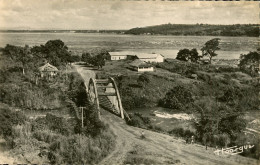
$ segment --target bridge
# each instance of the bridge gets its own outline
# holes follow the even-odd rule
[[[100,119],[100,107],[111,112],[112,113],[122,118],[123,119],[127,118],[126,119],[130,120],[130,119],[127,113],[123,108],[122,104],[121,99],[117,85],[115,81],[112,77],[107,78],[109,79],[98,79],[90,78],[89,81],[87,89],[90,100],[90,101],[96,105],[98,110],[98,115]]]

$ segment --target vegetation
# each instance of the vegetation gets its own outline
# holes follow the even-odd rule
[[[187,35],[206,36],[241,36],[258,37],[259,35],[259,29],[257,24],[247,24],[241,25],[243,24],[227,25],[219,25],[199,24],[188,25],[182,24],[172,24],[168,23],[170,24],[165,24],[161,25],[144,27],[140,28],[134,28],[129,30],[124,33],[127,34],[132,34],[137,35],[144,34],[157,35],[155,34],[168,35]]]
[[[239,66],[241,70],[245,72],[250,74],[250,75],[254,76],[258,75],[259,68],[258,69],[257,68],[257,64],[258,66],[259,67],[260,61],[260,48],[259,50],[254,52],[250,52],[247,54],[241,54],[240,58],[240,62]]]
[[[183,127],[177,127],[167,132],[173,135],[185,138],[195,135],[196,142],[213,147],[226,147],[236,145],[243,145],[246,141],[256,145],[257,139],[244,135],[243,131],[248,124],[244,117],[245,112],[258,109],[260,104],[258,97],[259,88],[252,83],[249,76],[240,72],[238,68],[236,69],[231,66],[205,65],[201,65],[194,63],[188,63],[184,61],[174,60],[167,59],[164,63],[153,64],[158,68],[156,72],[146,73],[139,75],[124,71],[124,76],[120,76],[120,78],[116,78],[119,88],[124,108],[129,109],[153,106],[159,105],[169,108],[169,111],[191,113],[196,117],[193,121],[193,126],[190,125],[191,128]],[[157,131],[165,132],[164,128],[159,128],[155,127],[149,117],[144,116],[140,113],[134,113],[129,116],[133,119],[127,123],[134,126]],[[257,158],[255,152],[259,147],[250,150],[246,156]],[[121,73],[119,69],[126,66],[121,64],[116,66],[112,65],[109,67],[111,71],[113,66],[117,68],[117,73]],[[198,79],[191,79],[190,74],[196,74]]]
[[[150,82],[149,76],[147,74],[143,74],[139,76],[137,80],[137,82],[139,85],[139,86],[143,87]]]
[[[71,56],[66,45],[59,40],[48,41],[45,45],[37,46],[30,48],[27,46],[23,47],[19,47],[8,45],[3,49],[1,57],[1,65],[0,71],[2,75],[0,81],[1,103],[6,103],[7,107],[18,106],[20,111],[17,112],[9,108],[0,108],[0,119],[2,122],[0,128],[0,135],[4,137],[11,146],[13,154],[22,155],[29,163],[74,164],[96,164],[110,152],[114,149],[115,136],[107,126],[97,118],[97,111],[94,106],[88,103],[84,82],[81,77],[73,72],[67,73],[61,71],[55,78],[47,79],[39,77],[38,69],[43,59],[55,65],[61,69],[74,60],[78,60],[78,58]],[[34,119],[35,118],[27,119],[23,114],[27,115],[28,110],[42,114],[43,117]],[[84,106],[84,127],[82,128],[78,113],[78,106]],[[20,54],[26,56],[26,62],[21,62],[25,59],[18,58]],[[26,48],[29,52],[23,52]],[[23,75],[22,69],[26,70]]]
[[[201,48],[202,54],[202,56],[208,56],[210,61],[210,64],[212,59],[212,58],[218,55],[214,52],[220,49],[219,46],[219,40],[221,39],[217,38],[213,38],[215,39],[212,39],[206,42],[204,46]]]
[[[196,49],[195,48],[191,50],[187,49],[183,49],[179,50],[178,54],[177,55],[176,59],[184,61],[188,61],[190,60],[192,62],[197,62],[200,58],[200,57]]]
[[[110,58],[108,52],[108,50],[102,49],[95,49],[97,50],[93,50],[89,52],[83,53],[82,52],[81,60],[87,63],[88,64],[95,66],[97,66],[99,70],[101,68],[105,65],[105,60],[108,60]]]
[[[176,86],[168,92],[166,93],[165,97],[161,100],[159,101],[159,105],[163,106],[164,107],[179,110],[183,110],[184,112],[186,108],[187,109],[190,104],[194,101],[192,97],[192,93],[187,89],[182,86]]]

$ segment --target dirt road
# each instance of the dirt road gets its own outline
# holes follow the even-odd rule
[[[177,139],[171,136],[137,128],[126,125],[125,121],[118,117],[104,110],[101,110],[101,119],[108,124],[113,131],[117,137],[115,150],[100,162],[101,165],[105,164],[109,165],[114,164],[188,164],[186,165],[209,164],[235,165],[239,164],[243,165],[248,164],[256,165],[257,161],[253,159],[242,157],[238,155],[228,156],[219,156],[214,154],[214,150],[212,149],[205,150],[205,148],[201,146],[194,144],[185,144],[182,139]],[[86,82],[87,85],[91,75],[94,79],[95,74],[93,70],[88,69],[78,65],[75,65],[76,70],[78,71]],[[145,134],[145,138],[141,140],[141,133],[143,130]]]

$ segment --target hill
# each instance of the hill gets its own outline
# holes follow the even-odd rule
[[[125,32],[125,34],[130,34],[139,35],[143,34],[152,35],[158,35],[156,34],[165,35],[188,35],[209,36],[241,36],[258,37],[259,35],[259,25],[255,24],[246,24],[224,25],[220,25],[198,24],[172,24],[168,24],[158,25],[131,29]]]

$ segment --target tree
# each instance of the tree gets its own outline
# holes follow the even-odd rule
[[[186,49],[181,49],[178,53],[176,59],[184,61],[186,61],[190,60],[192,62],[197,62],[200,58],[200,57],[196,49],[194,47],[192,50]]]
[[[256,70],[257,66],[256,68],[257,64],[258,66],[259,67],[260,61],[260,53],[259,48],[258,50],[254,52],[250,52],[247,54],[241,54],[240,57],[240,61],[239,66],[242,71],[245,71],[251,74],[252,75],[254,75],[255,72],[259,71],[259,69],[258,67],[258,70]]]
[[[97,52],[98,54],[95,53],[91,54],[87,52],[85,53],[83,53],[81,58],[82,60],[83,61],[89,64],[91,64],[98,67],[98,69],[103,67],[105,64],[106,57],[107,53],[101,52]]]
[[[223,103],[220,103],[215,100],[213,100],[209,98],[193,103],[194,111],[199,114],[194,123],[195,125],[196,130],[198,138],[199,139],[203,141],[203,140],[212,141],[214,136],[218,136],[220,138],[224,136],[228,135],[228,137],[224,137],[226,143],[228,138],[233,139],[235,138],[237,134],[241,132],[246,126],[246,122],[245,121],[242,117],[243,113],[242,109],[238,109],[233,107],[230,107]]]
[[[32,49],[32,53],[36,56],[47,59],[47,61],[56,66],[66,65],[68,63],[72,61],[72,57],[71,54],[68,50],[68,48],[63,41],[59,40],[49,40],[45,45],[35,46]]]
[[[7,44],[5,48],[3,50],[3,55],[4,55],[10,58],[11,60],[19,62],[22,66],[22,73],[25,74],[25,67],[26,63],[30,61],[32,57],[30,54],[30,49],[28,45],[25,45],[25,47],[15,46]]]
[[[189,58],[188,58],[190,54],[190,53],[189,49],[181,49],[178,53],[176,59],[184,61],[188,61]]]
[[[194,101],[192,97],[192,93],[189,90],[182,86],[177,86],[175,87],[166,93],[165,97],[161,100],[160,100],[159,104],[163,106],[164,107],[179,110],[184,110],[185,107],[189,107],[187,106]]]
[[[213,38],[215,39],[212,39],[206,42],[202,48],[201,47],[202,55],[203,56],[208,56],[210,60],[210,64],[212,59],[212,58],[218,55],[215,52],[215,51],[220,50],[219,45],[219,40],[221,39],[217,38]]]
[[[197,51],[197,49],[193,48],[194,49],[190,50],[190,54],[189,59],[193,62],[197,62],[201,57],[201,55],[200,57]]]
[[[90,64],[93,62],[91,62],[92,56],[89,54],[91,53],[85,52],[87,53],[83,53],[81,59],[83,61]]]

